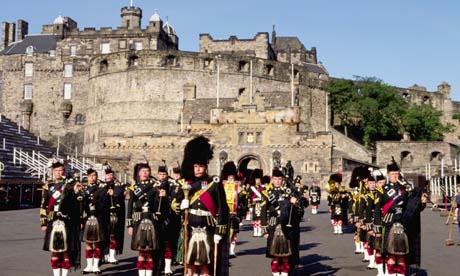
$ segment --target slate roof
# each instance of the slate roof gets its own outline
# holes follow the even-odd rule
[[[51,50],[55,50],[56,48],[57,40],[55,36],[49,35],[30,35],[32,36],[27,36],[21,41],[16,42],[10,45],[0,52],[0,55],[2,55],[25,54],[27,47],[32,46],[34,47],[34,53],[47,53]]]
[[[276,37],[276,44],[274,45],[277,52],[290,52],[288,51],[295,52],[307,52],[307,50],[301,41],[296,37]]]

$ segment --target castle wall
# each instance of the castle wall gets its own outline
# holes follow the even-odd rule
[[[440,176],[441,159],[444,159],[445,174],[452,173],[456,156],[459,147],[445,142],[407,142],[385,141],[380,141],[376,143],[377,166],[378,165],[386,169],[386,166],[391,160],[393,156],[400,165],[403,172],[412,173],[425,174],[426,165],[430,163],[432,176]]]

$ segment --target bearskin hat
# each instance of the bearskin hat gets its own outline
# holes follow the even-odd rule
[[[104,171],[105,173],[106,174],[110,174],[115,173],[113,169],[111,167],[107,167],[107,169],[106,167]]]
[[[386,179],[385,176],[381,175],[377,175],[376,177],[376,181],[385,180]]]
[[[376,178],[372,175],[368,177],[368,181],[376,181]]]
[[[331,174],[329,180],[330,182],[331,180],[336,182],[338,183],[341,183],[342,181],[342,174],[340,173],[334,173],[336,174]]]
[[[179,167],[174,167],[173,169],[173,173],[178,174],[182,173],[181,172],[181,168]]]
[[[255,183],[255,179],[261,179],[262,182],[263,174],[262,170],[258,169],[254,169],[251,173],[249,179],[249,183],[250,185],[254,185]]]
[[[222,170],[220,179],[222,180],[226,180],[228,177],[228,176],[232,175],[236,178],[238,178],[237,169],[235,163],[232,161],[228,161],[230,162],[225,163]]]
[[[198,136],[187,143],[184,149],[184,156],[181,168],[182,175],[185,179],[189,180],[194,178],[194,174],[193,167],[194,164],[208,165],[209,160],[213,159],[213,148],[209,141],[209,139],[203,136]]]
[[[350,188],[359,187],[359,182],[369,177],[370,176],[370,172],[366,166],[359,166],[355,168],[354,168],[352,172],[350,180],[349,185]]]
[[[262,184],[269,184],[271,180],[270,176],[266,175],[262,177]]]

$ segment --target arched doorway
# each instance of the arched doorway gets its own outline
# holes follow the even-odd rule
[[[250,175],[254,169],[261,169],[263,168],[262,163],[259,156],[250,154],[249,155],[245,155],[239,159],[238,164],[238,171],[244,176],[245,180],[248,180]]]

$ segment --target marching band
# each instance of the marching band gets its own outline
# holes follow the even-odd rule
[[[207,138],[200,136],[189,141],[185,147],[182,165],[173,168],[173,177],[169,176],[166,163],[158,167],[157,176],[153,176],[150,165],[146,162],[135,164],[133,184],[121,183],[110,166],[105,166],[105,181],[99,180],[97,172],[92,168],[87,171],[87,182],[82,182],[79,177],[65,178],[63,161],[56,160],[51,164],[52,178],[44,184],[40,213],[41,228],[45,235],[43,250],[51,252],[51,265],[54,276],[67,276],[71,267],[80,268],[81,242],[84,242],[85,262],[81,274],[103,274],[103,264],[118,264],[117,256],[123,253],[123,242],[126,228],[131,240],[131,249],[138,252],[136,267],[139,276],[163,275],[174,275],[173,265],[184,265],[184,275],[229,275],[229,259],[239,256],[236,247],[240,227],[245,219],[252,219],[253,237],[258,238],[263,237],[267,240],[266,257],[271,259],[270,269],[273,276],[286,276],[294,274],[299,265],[300,224],[306,208],[311,205],[313,215],[317,215],[321,199],[321,190],[317,182],[313,182],[310,188],[302,183],[301,176],[293,177],[294,172],[290,162],[283,168],[275,168],[270,176],[264,175],[262,169],[251,170],[248,175],[243,175],[231,161],[224,164],[220,177],[208,175],[208,165],[213,156],[213,147]],[[387,166],[388,175],[375,174],[366,167],[357,167],[352,173],[349,190],[342,185],[342,174],[337,173],[330,175],[327,188],[327,200],[334,235],[342,235],[347,224],[355,229],[354,240],[356,254],[364,254],[363,261],[368,262],[367,269],[377,269],[377,276],[392,275],[406,275],[409,266],[416,263],[420,229],[419,215],[426,205],[427,195],[403,180],[398,166],[394,161]]]

